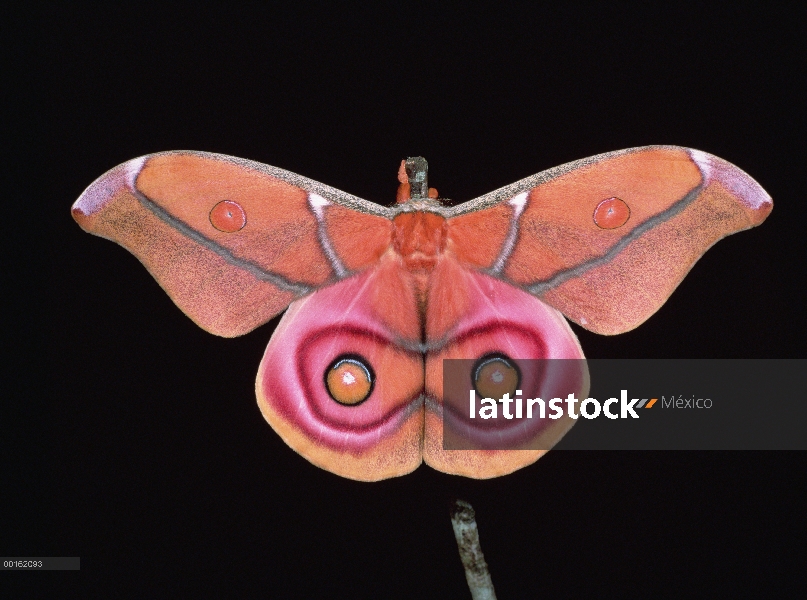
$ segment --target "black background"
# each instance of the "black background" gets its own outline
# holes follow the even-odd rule
[[[638,596],[801,596],[805,553],[805,454],[778,452],[555,452],[511,476],[481,482],[449,476],[424,467],[405,477],[373,484],[351,482],[316,468],[288,448],[262,419],[254,399],[254,376],[276,320],[237,340],[219,339],[202,331],[178,310],[135,258],[116,245],[83,233],[69,216],[70,205],[97,176],[125,160],[159,150],[196,149],[239,156],[282,167],[367,199],[389,204],[395,196],[397,164],[408,155],[424,155],[430,163],[430,183],[448,198],[467,200],[549,167],[602,152],[647,144],[675,144],[705,150],[735,163],[758,180],[774,199],[774,212],[760,228],[721,240],[697,265],[657,315],[632,332],[608,339],[575,328],[589,357],[804,357],[804,181],[803,14],[748,9],[565,7],[549,9],[477,4],[457,10],[400,2],[361,8],[341,3],[284,10],[262,7],[81,10],[48,6],[4,21],[5,98],[17,105],[6,121],[6,240],[6,295],[21,301],[6,313],[7,382],[4,400],[0,553],[7,556],[81,556],[81,572],[5,573],[0,587],[18,582],[32,592],[45,583],[61,598],[73,588],[94,596],[258,597],[469,597],[448,518],[448,500],[457,495],[473,503],[499,598]]]

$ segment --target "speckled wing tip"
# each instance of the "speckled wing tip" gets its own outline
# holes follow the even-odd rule
[[[134,182],[148,156],[143,156],[126,162],[113,168],[102,175],[89,185],[74,203],[72,209],[74,216],[89,216],[101,209],[123,189],[134,190]]]
[[[772,199],[757,181],[749,175],[734,165],[720,158],[702,151],[689,149],[690,155],[699,168],[707,185],[714,180],[721,184],[739,200],[751,209],[758,210],[772,207]]]

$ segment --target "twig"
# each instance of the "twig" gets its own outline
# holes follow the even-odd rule
[[[471,505],[463,500],[457,499],[451,509],[451,521],[458,547],[461,561],[465,570],[466,578],[473,600],[497,600],[488,568],[481,549],[475,516],[475,512]]]

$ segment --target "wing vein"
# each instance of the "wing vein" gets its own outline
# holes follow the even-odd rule
[[[248,272],[253,275],[256,279],[270,283],[285,291],[291,292],[297,295],[304,295],[314,291],[312,287],[299,283],[294,282],[278,274],[266,270],[253,262],[236,256],[228,249],[202,234],[180,219],[171,214],[137,189],[133,187],[132,192],[141,204],[169,226],[218,255],[230,264]]]
[[[667,209],[648,219],[623,237],[603,255],[593,258],[573,267],[559,271],[549,278],[544,280],[540,280],[524,286],[531,294],[540,295],[560,285],[569,280],[580,276],[590,270],[604,265],[612,260],[631,243],[653,228],[669,220],[681,212],[699,196],[704,187],[703,182]]]

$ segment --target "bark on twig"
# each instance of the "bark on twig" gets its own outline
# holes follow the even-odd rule
[[[462,564],[465,570],[466,578],[473,600],[496,600],[495,593],[490,574],[481,549],[474,510],[470,504],[462,500],[457,499],[451,509],[451,520],[457,543]]]

